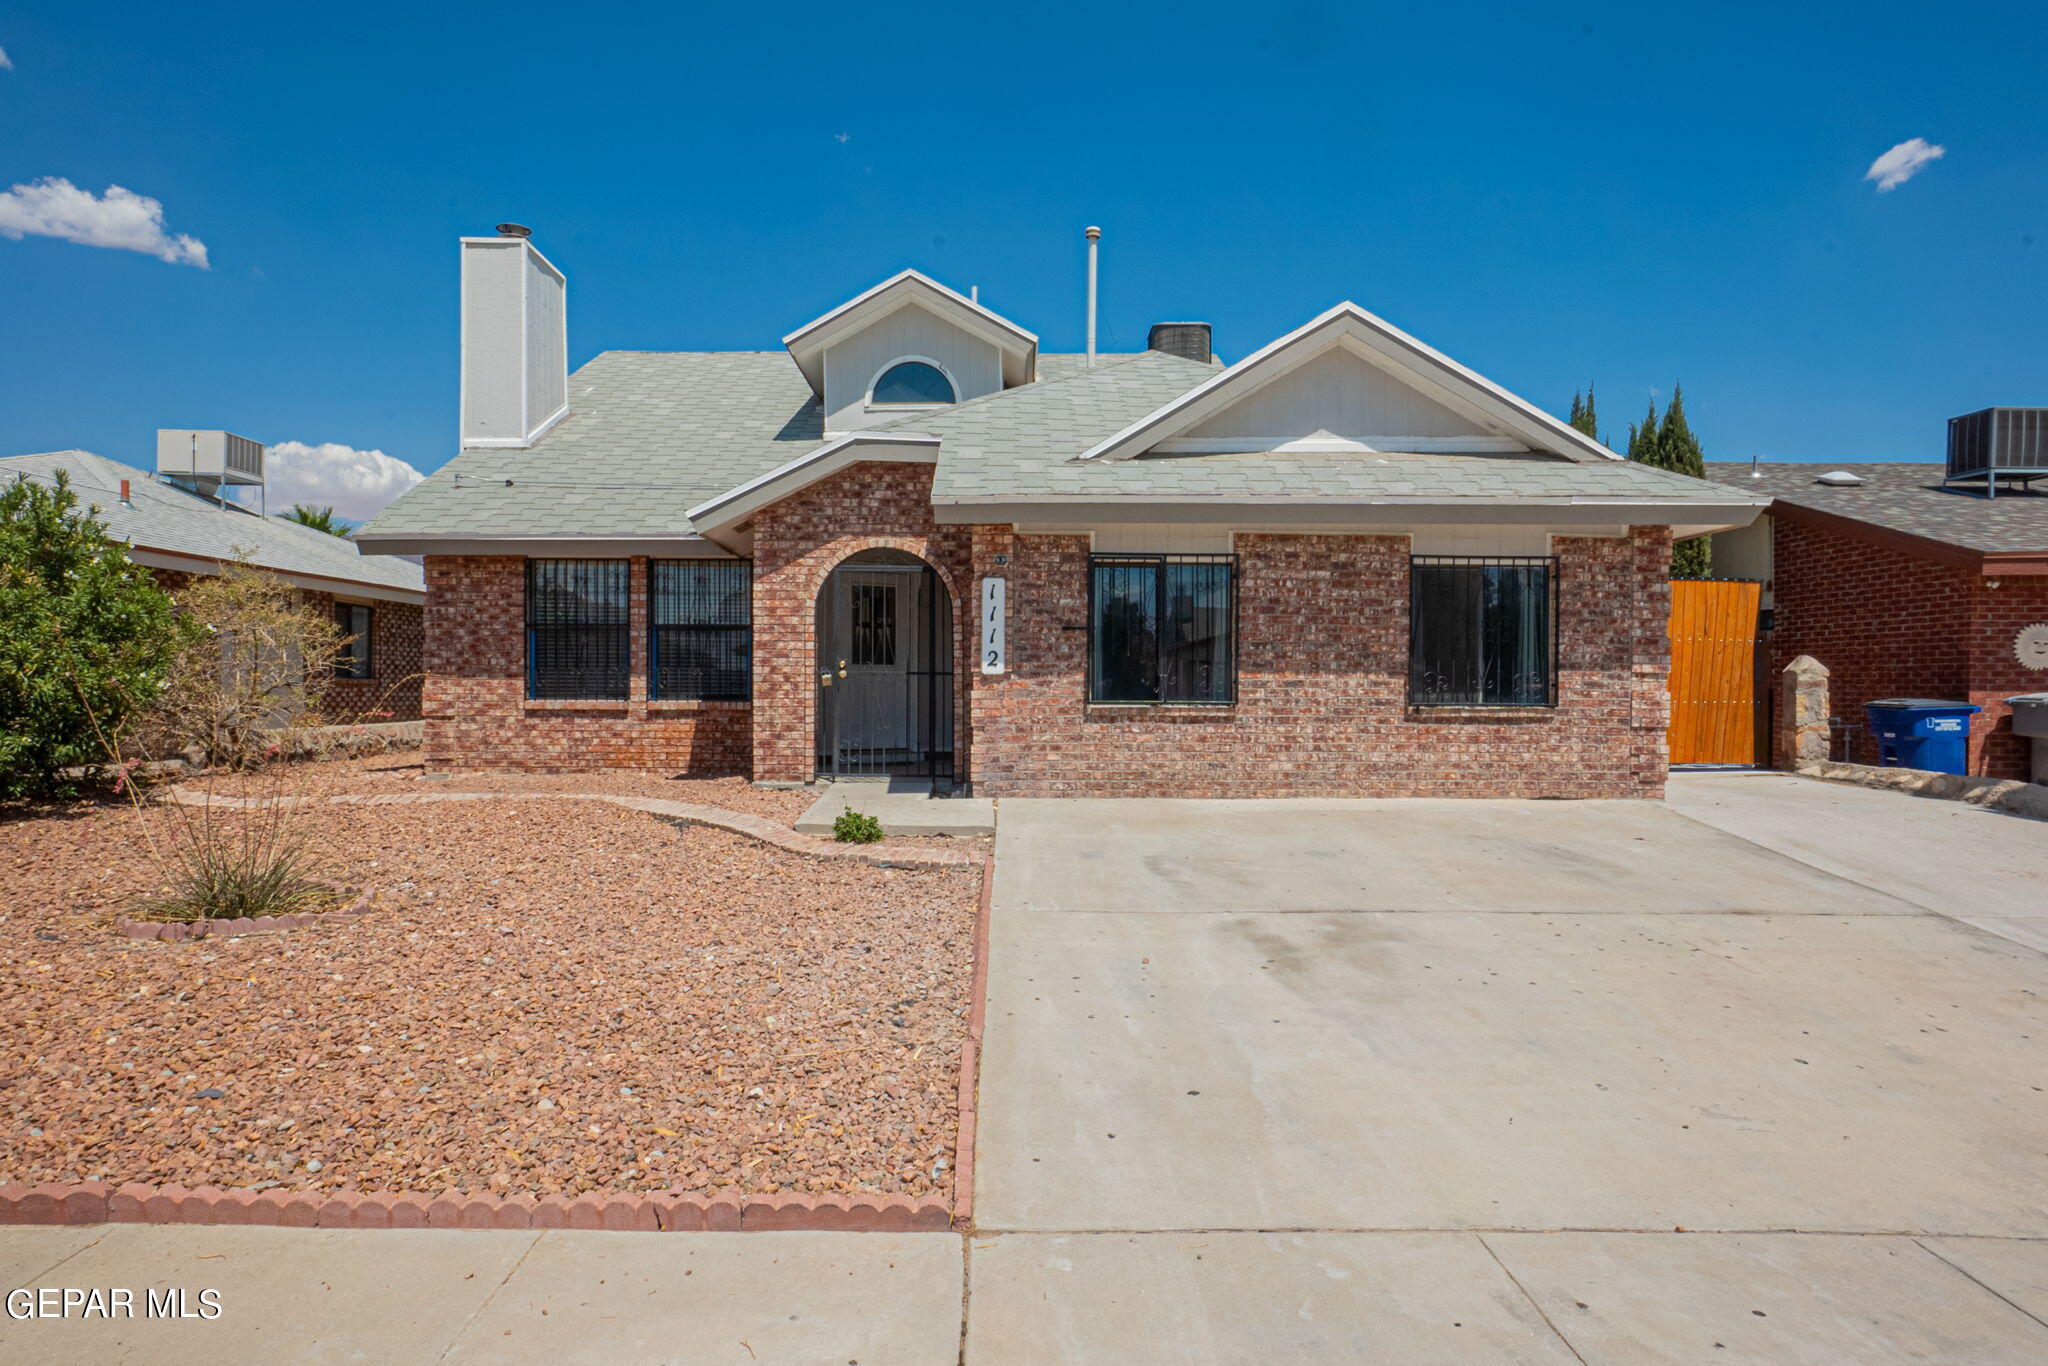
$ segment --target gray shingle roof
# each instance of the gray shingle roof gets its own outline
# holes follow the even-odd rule
[[[1986,499],[1976,483],[1951,489],[1942,488],[1943,464],[1930,462],[1860,462],[1844,464],[1776,462],[1759,463],[1754,481],[1749,463],[1713,462],[1708,465],[1708,479],[1797,505],[1980,552],[2048,553],[2048,488],[2034,494],[2003,486],[1995,499]],[[1860,486],[1832,487],[1815,482],[1818,476],[1841,468],[1864,479]]]
[[[570,415],[527,450],[466,450],[379,515],[367,529],[380,536],[667,538],[694,535],[687,512],[824,444],[822,409],[800,371],[783,352],[605,352],[577,371],[570,381]],[[949,502],[1027,498],[1090,500],[1171,496],[1383,498],[1387,497],[1628,498],[1725,503],[1726,493],[1701,482],[1623,462],[1577,462],[1546,456],[1256,454],[1075,462],[1075,457],[1217,374],[1213,365],[1152,351],[1102,355],[1092,368],[1080,354],[1040,354],[1036,382],[868,429],[940,436],[934,498]]]
[[[138,547],[217,560],[232,560],[245,553],[253,564],[269,569],[423,593],[425,586],[420,565],[383,555],[363,556],[353,542],[279,518],[227,507],[157,480],[146,471],[87,451],[70,450],[0,458],[0,480],[26,476],[48,482],[62,468],[82,503],[94,505],[111,536]],[[120,504],[120,480],[130,480],[130,507]]]

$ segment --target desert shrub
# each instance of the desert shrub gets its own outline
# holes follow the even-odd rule
[[[290,732],[321,723],[315,709],[345,638],[331,617],[310,605],[293,586],[242,561],[226,565],[220,573],[199,579],[180,594],[178,607],[200,626],[178,651],[150,722],[147,744],[159,753],[200,746],[214,765],[244,768],[290,743]]]
[[[140,908],[148,918],[189,921],[244,918],[323,909],[342,899],[338,887],[315,876],[315,858],[307,823],[293,801],[273,799],[256,809],[223,812],[214,802],[171,808],[182,828],[168,841],[158,862],[169,893]]]
[[[884,831],[877,817],[850,810],[839,813],[834,822],[833,831],[835,840],[842,842],[865,843],[877,842],[884,838]]]
[[[52,485],[21,478],[0,491],[0,796],[40,795],[63,789],[62,770],[106,762],[131,724],[158,695],[188,630],[176,616],[171,599],[107,532],[90,507],[81,507],[62,470]]]

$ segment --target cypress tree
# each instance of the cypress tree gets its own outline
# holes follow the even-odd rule
[[[1644,421],[1640,424],[1630,423],[1628,440],[1624,454],[1630,460],[1658,468],[1664,468],[1658,438],[1659,430],[1658,417],[1653,400],[1650,400]]]
[[[1594,389],[1590,381],[1583,398],[1575,391],[1573,398],[1569,425],[1598,441],[1598,423]]]
[[[1691,430],[1683,408],[1682,386],[1674,384],[1673,397],[1665,412],[1656,436],[1662,468],[1695,478],[1705,478],[1705,465],[1702,446]],[[1671,576],[1680,579],[1704,579],[1711,575],[1711,543],[1708,537],[1697,537],[1674,545]]]

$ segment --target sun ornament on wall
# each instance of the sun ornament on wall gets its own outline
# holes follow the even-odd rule
[[[2048,670],[2048,623],[2035,623],[2020,630],[2015,639],[2013,648],[2018,661],[2023,668],[2039,671]]]

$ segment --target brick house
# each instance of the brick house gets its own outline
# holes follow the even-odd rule
[[[1667,562],[1671,538],[1747,523],[1760,504],[1748,495],[1625,462],[1597,443],[1355,305],[1341,304],[1231,366],[1217,363],[1205,323],[1160,323],[1138,354],[1049,354],[1018,324],[912,270],[890,278],[788,334],[779,352],[605,352],[567,374],[563,276],[520,233],[463,240],[463,450],[359,534],[364,548],[426,557],[428,766],[557,772],[599,766],[745,774],[775,784],[854,774],[927,776],[995,795],[1279,796],[1292,794],[1658,796],[1666,773]]]
[[[0,479],[27,478],[49,481],[63,470],[82,504],[90,505],[113,538],[126,543],[131,561],[144,566],[173,597],[196,577],[213,574],[239,558],[295,586],[310,608],[332,618],[351,642],[347,655],[318,694],[320,710],[331,719],[420,720],[425,589],[422,568],[408,560],[362,555],[351,541],[220,499],[204,478],[151,474],[82,449],[0,458]],[[252,474],[243,483],[261,480],[260,446]]]
[[[1947,483],[1943,463],[1865,462],[1845,464],[1713,463],[1708,478],[1771,499],[1768,512],[1749,527],[1715,536],[1715,573],[1762,580],[1772,628],[1765,636],[1772,675],[1803,653],[1829,668],[1830,707],[1845,725],[1835,755],[1853,762],[1876,764],[1876,746],[1865,724],[1864,702],[1899,695],[1964,700],[1984,708],[1972,721],[1968,770],[1976,775],[2025,780],[2030,772],[2029,740],[2012,734],[2008,696],[2048,690],[2048,654],[2026,648],[2021,633],[2048,634],[2048,493],[2008,484],[1987,498],[1985,486]]]

